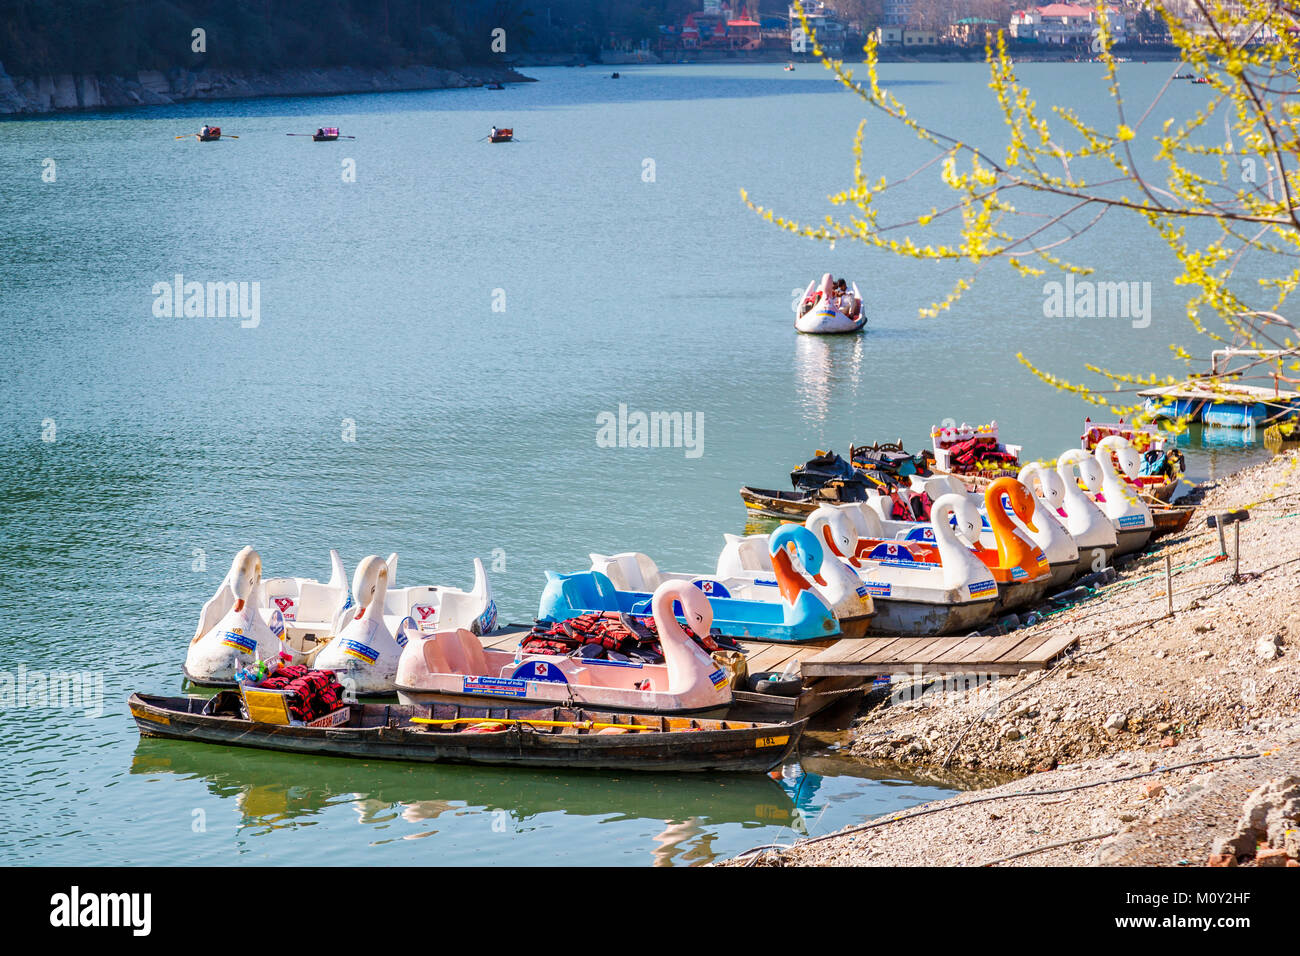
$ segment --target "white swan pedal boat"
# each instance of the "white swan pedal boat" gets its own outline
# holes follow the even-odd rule
[[[860,293],[855,282],[842,294],[836,295],[835,284],[830,273],[825,273],[819,283],[816,279],[810,282],[803,295],[794,304],[796,331],[808,334],[842,334],[860,331],[867,322]]]
[[[385,560],[373,555],[360,562],[351,589],[339,553],[331,551],[331,578],[324,584],[314,579],[289,577],[263,578],[260,554],[249,546],[239,552],[214,595],[205,604],[187,651],[182,673],[190,682],[204,686],[234,686],[237,671],[285,652],[293,662],[336,671],[345,686],[359,695],[390,694],[403,633],[462,627],[484,634],[496,629],[497,610],[482,561],[474,559],[475,581],[471,591],[438,586],[394,587],[397,559],[396,553]]]

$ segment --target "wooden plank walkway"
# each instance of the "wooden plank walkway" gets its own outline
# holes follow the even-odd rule
[[[873,677],[896,674],[921,675],[958,673],[1015,674],[1022,670],[1040,670],[1075,643],[1075,638],[1053,633],[1035,634],[1019,631],[1000,636],[900,637],[881,636],[856,639],[830,639],[797,644],[737,641],[746,654],[749,673],[782,672],[796,660],[805,685],[800,697],[788,698],[736,692],[736,719],[792,720],[810,716],[863,690]],[[481,638],[484,648],[513,651],[528,628],[513,625]]]
[[[1050,633],[1038,634],[1017,631],[1001,636],[898,638],[875,637],[841,641],[824,650],[801,657],[801,671],[805,678],[854,677],[864,678],[898,673],[931,674],[975,672],[1012,675],[1022,670],[1039,670],[1077,642],[1075,637]]]

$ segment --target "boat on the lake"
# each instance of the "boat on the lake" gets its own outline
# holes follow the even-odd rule
[[[387,634],[401,635],[404,619],[411,618],[415,629],[426,632],[441,627],[464,627],[483,634],[497,628],[497,610],[482,561],[474,559],[475,581],[470,592],[443,586],[396,587],[397,555],[368,559],[366,579],[377,576],[377,564],[384,566],[384,592],[366,615],[358,620],[359,611],[338,551],[330,551],[331,575],[326,583],[311,578],[289,577],[263,578],[260,555],[249,546],[239,551],[213,597],[204,604],[195,633],[188,646],[183,672],[188,681],[205,686],[232,686],[236,672],[246,665],[285,652],[293,662],[316,666],[331,665],[356,679],[358,693],[388,692],[370,689],[376,671],[383,671],[389,662],[357,630],[382,621]],[[335,642],[335,637],[350,629],[345,642]],[[321,658],[331,643],[335,648]]]
[[[797,525],[784,525],[772,533],[746,536],[724,535],[725,544],[711,573],[662,572],[650,557],[640,552],[625,552],[613,555],[591,554],[591,570],[606,575],[618,590],[652,592],[665,580],[687,581],[713,598],[734,598],[746,601],[782,602],[793,590],[810,589],[829,605],[839,624],[841,637],[863,637],[874,610],[870,597],[853,572],[825,550],[814,528],[812,538],[801,536],[804,530]],[[822,559],[816,575],[794,565],[790,556],[796,539],[807,549],[822,548]]]
[[[184,139],[192,136],[201,142],[219,141],[223,135],[221,127],[208,125],[205,124],[198,132],[190,134],[183,134],[174,138],[177,139]],[[237,139],[238,137],[230,134],[226,134],[228,138]]]
[[[949,494],[940,497],[931,509],[931,543],[908,542],[886,537],[878,514],[866,504],[847,504],[832,509],[826,519],[832,551],[854,568],[873,600],[875,612],[870,630],[884,634],[914,636],[939,635],[968,632],[989,620],[998,609],[999,589],[987,567],[972,552],[969,542],[978,537],[982,521],[974,504],[966,495]]]
[[[489,141],[493,143],[511,142],[513,139],[513,128],[501,128],[493,127],[488,137]]]
[[[712,624],[721,635],[737,640],[750,639],[784,643],[794,643],[840,636],[839,625],[830,607],[811,587],[810,583],[790,566],[790,558],[784,548],[773,559],[781,601],[764,601],[711,597]],[[591,570],[569,574],[547,573],[547,583],[540,601],[537,618],[544,621],[562,621],[581,614],[610,612],[643,616],[651,611],[651,594],[644,591],[619,589],[604,573]],[[822,550],[815,537],[801,527],[779,540],[789,544],[795,559],[811,579],[815,580],[821,570]]]
[[[476,635],[464,629],[437,631],[431,634],[413,635],[400,656],[395,683],[400,700],[407,703],[462,703],[491,700],[537,705],[563,704],[647,713],[706,715],[722,714],[731,706],[731,673],[694,641],[692,634],[708,635],[713,622],[713,604],[703,591],[684,581],[665,581],[646,597],[663,653],[663,663],[552,654],[532,654],[517,646],[514,652],[485,648]],[[581,584],[596,583],[610,596],[615,592],[608,578],[592,571],[585,580],[582,575],[549,576],[565,585],[553,601],[543,600],[543,608],[550,606],[554,614],[545,620],[563,621],[592,609],[575,606],[601,602],[583,598]],[[689,635],[673,613],[676,606],[692,630]],[[572,614],[558,606],[567,600]]]
[[[792,491],[742,486],[740,494],[750,514],[763,517],[790,519],[801,522],[820,505],[863,501],[872,486],[867,476],[857,467],[832,451],[817,450],[814,457],[790,472]]]
[[[804,293],[793,305],[796,316],[795,327],[800,333],[815,334],[840,334],[860,331],[865,325],[867,320],[862,307],[862,299],[856,283],[846,284],[844,279],[834,280],[829,272],[819,280],[811,280]]]
[[[780,724],[632,714],[568,706],[398,705],[349,702],[326,721],[314,725],[285,718],[250,719],[240,691],[222,690],[210,699],[132,694],[128,704],[141,737],[165,738],[311,755],[378,760],[538,767],[564,770],[766,772],[782,764],[795,749],[807,721]]]
[[[1142,457],[1138,475],[1130,476],[1121,471],[1121,478],[1144,494],[1161,502],[1169,502],[1180,484],[1185,468],[1185,461],[1180,451],[1167,445],[1166,434],[1157,427],[1126,424],[1122,419],[1113,423],[1094,422],[1086,417],[1080,442],[1084,450],[1094,452],[1098,443],[1106,437],[1118,436],[1128,440]]]
[[[1088,490],[1115,527],[1117,541],[1116,556],[1134,553],[1145,547],[1152,535],[1154,524],[1149,507],[1135,488],[1120,477],[1121,472],[1130,478],[1136,477],[1140,469],[1140,457],[1131,443],[1120,435],[1111,435],[1098,442],[1093,455],[1100,467],[1100,482],[1090,481]]]

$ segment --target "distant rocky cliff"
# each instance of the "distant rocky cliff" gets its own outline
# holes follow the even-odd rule
[[[188,100],[341,94],[474,87],[490,82],[525,82],[531,79],[508,68],[480,67],[457,71],[421,66],[382,69],[349,67],[273,71],[203,70],[141,71],[134,76],[83,74],[63,74],[28,77],[9,77],[0,63],[0,114],[39,113],[70,110],[169,104]]]

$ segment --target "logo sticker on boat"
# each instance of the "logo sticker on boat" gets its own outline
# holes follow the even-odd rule
[[[1028,577],[1028,573],[1022,566],[1015,566],[1011,568],[1011,573],[1013,580],[1020,580]]]
[[[724,669],[720,668],[708,676],[711,682],[715,687],[719,687],[726,683],[727,679],[727,673]]]
[[[417,604],[412,607],[412,615],[417,622],[417,625],[421,631],[431,632],[436,630],[437,616],[437,606],[433,605],[423,605]]]
[[[273,600],[277,608],[284,616],[286,620],[293,620],[295,615],[294,608],[295,602],[292,597],[278,597]]]
[[[891,592],[891,584],[878,582],[865,582],[864,587],[865,591],[874,597],[889,597]]]
[[[464,676],[461,692],[468,694],[475,694],[512,697],[526,697],[527,681],[508,678],[499,678],[475,676]]]
[[[979,597],[988,594],[997,594],[997,589],[996,582],[991,579],[983,581],[976,582],[969,585],[969,591],[972,598]]]
[[[535,660],[522,663],[513,673],[512,678],[525,681],[559,683],[568,684],[567,676],[553,663],[543,660]]]
[[[379,655],[378,651],[358,641],[348,639],[343,641],[342,645],[344,654],[369,664],[374,664]]]
[[[731,596],[727,588],[719,582],[708,579],[701,579],[693,582],[694,586],[707,595],[720,598],[730,598]]]
[[[1144,527],[1145,522],[1144,515],[1138,514],[1124,516],[1118,519],[1118,525],[1122,528]]]
[[[251,654],[256,652],[257,645],[255,640],[242,634],[237,630],[225,632],[222,642],[223,645],[241,651]]]
[[[485,634],[493,630],[497,621],[497,608],[493,599],[491,600],[483,613],[478,620],[480,633]]]

